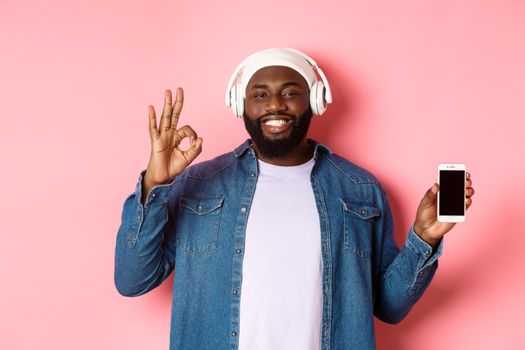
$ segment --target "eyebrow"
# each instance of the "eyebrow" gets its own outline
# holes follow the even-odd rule
[[[280,87],[284,88],[290,86],[296,86],[300,87],[302,86],[298,83],[294,81],[290,81],[283,83]],[[265,84],[255,84],[251,86],[251,89],[266,88],[270,87],[269,86]]]

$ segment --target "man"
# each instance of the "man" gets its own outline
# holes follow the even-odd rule
[[[436,183],[427,191],[418,208],[415,221],[402,248],[397,247],[393,238],[393,223],[385,191],[371,174],[331,152],[327,147],[306,138],[312,114],[322,114],[331,97],[325,76],[312,59],[300,52],[288,49],[270,49],[253,54],[242,63],[233,75],[228,88],[227,101],[237,116],[242,116],[251,138],[233,151],[208,161],[188,167],[201,151],[203,141],[190,126],[177,127],[183,103],[183,90],[178,88],[174,104],[170,91],[166,90],[164,110],[158,128],[153,106],[149,106],[149,127],[152,145],[150,159],[146,172],[141,174],[135,193],[126,200],[116,245],[115,283],[120,293],[127,296],[141,295],[156,287],[174,270],[174,279],[170,349],[239,349],[243,350],[314,349],[375,349],[373,315],[389,323],[399,322],[423,293],[436,271],[442,237],[455,225],[436,221]],[[467,206],[471,205],[474,191],[469,177],[467,181]],[[178,147],[184,138],[189,138],[190,146],[186,151]]]

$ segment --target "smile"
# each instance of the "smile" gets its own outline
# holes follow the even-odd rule
[[[272,119],[264,122],[265,125],[272,126],[278,126],[276,127],[282,126],[288,123],[288,120],[280,119]]]
[[[292,128],[293,122],[289,117],[283,116],[273,116],[271,117],[266,117],[261,120],[261,127],[265,134],[270,134],[274,135],[283,134],[287,132]]]

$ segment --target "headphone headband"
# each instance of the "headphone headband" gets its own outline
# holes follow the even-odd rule
[[[278,65],[287,66],[295,70],[302,75],[309,84],[310,92],[310,103],[313,113],[320,116],[326,109],[326,104],[332,103],[332,94],[325,74],[313,59],[304,53],[298,50],[289,48],[282,48],[278,49],[270,49],[257,52],[247,57],[237,66],[228,83],[225,99],[226,107],[232,107],[234,114],[238,117],[242,117],[244,109],[244,104],[245,88],[247,81],[238,82],[239,78],[245,73],[244,70],[248,63],[252,63],[248,70],[249,76],[244,76],[243,79],[250,79],[253,74],[259,69],[269,66]],[[301,58],[308,62],[308,66],[304,66],[304,60],[301,64]],[[321,82],[319,81],[315,72],[320,76]],[[258,58],[262,62],[255,62]],[[240,87],[244,82],[244,88]],[[293,56],[299,56],[299,59]],[[262,60],[260,56],[263,56]]]

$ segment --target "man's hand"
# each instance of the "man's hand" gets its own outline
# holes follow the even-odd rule
[[[414,226],[414,230],[420,237],[434,248],[436,248],[441,238],[455,226],[455,223],[444,223],[437,221],[437,199],[438,185],[436,182],[424,195],[417,210],[416,218]],[[472,186],[472,181],[470,177],[470,173],[467,172],[466,177],[466,205],[467,209],[471,206],[474,193],[474,189]]]
[[[183,104],[183,90],[177,87],[175,103],[172,106],[172,94],[170,90],[166,90],[164,98],[165,103],[159,127],[157,127],[156,114],[153,106],[148,106],[149,124],[149,131],[151,142],[151,153],[149,162],[144,179],[142,201],[144,203],[147,194],[152,187],[161,184],[169,183],[173,178],[181,173],[202,151],[202,140],[190,126],[186,125],[177,129],[179,118]],[[185,137],[189,138],[190,146],[187,150],[183,150],[178,146]]]

